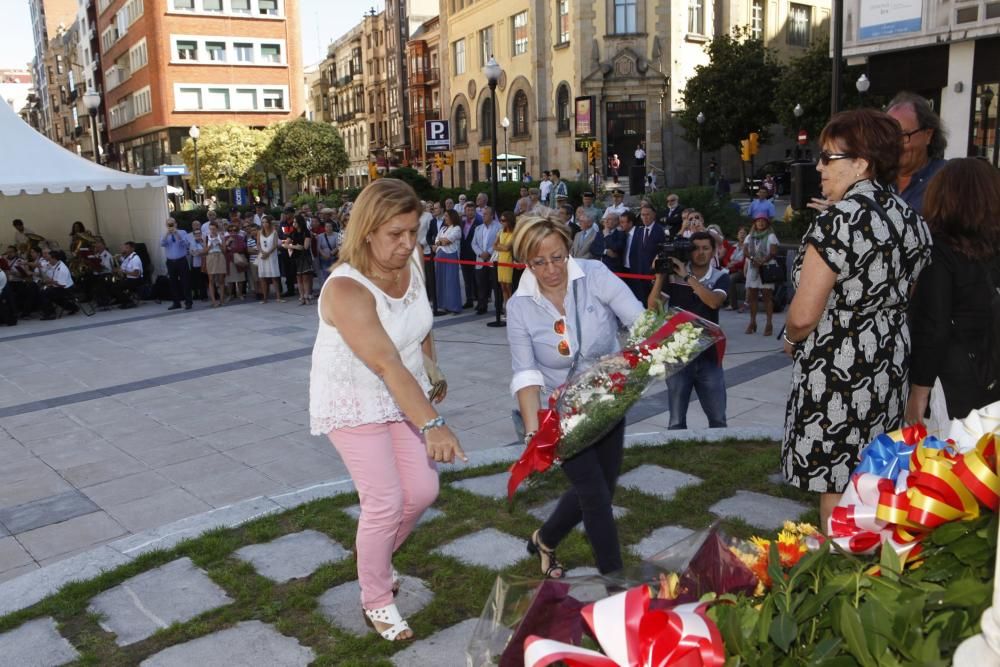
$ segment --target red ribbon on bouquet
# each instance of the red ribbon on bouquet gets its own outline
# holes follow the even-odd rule
[[[553,408],[538,411],[539,427],[520,458],[511,468],[508,483],[508,498],[511,502],[517,488],[523,480],[533,472],[543,472],[549,469],[557,458],[557,447],[561,434],[559,413]]]
[[[587,605],[581,613],[605,653],[532,635],[524,641],[524,667],[544,667],[560,660],[570,667],[719,667],[725,663],[724,645],[717,627],[704,613],[708,605],[695,603],[676,606],[671,609],[651,608],[649,588],[643,585]]]

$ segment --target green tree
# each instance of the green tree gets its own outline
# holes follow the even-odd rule
[[[337,130],[330,124],[302,119],[297,119],[278,126],[261,160],[268,168],[293,180],[301,181],[311,176],[320,175],[338,176],[347,169],[349,162],[342,138]]]
[[[197,145],[198,149],[198,169],[201,186],[208,190],[216,190],[236,188],[242,184],[245,176],[254,166],[264,148],[262,133],[245,125],[234,122],[226,122],[219,124],[207,125],[200,128],[201,132]],[[189,138],[184,143],[181,153],[185,164],[192,175],[195,171],[194,142]]]
[[[678,119],[688,142],[695,143],[700,131],[704,150],[713,151],[727,145],[739,148],[740,141],[756,130],[762,143],[768,138],[766,128],[776,120],[770,103],[772,91],[782,75],[782,67],[773,54],[759,39],[750,39],[748,27],[736,27],[731,34],[716,37],[704,47],[710,58],[710,64],[697,66],[694,75],[688,82],[681,95],[684,108]],[[700,127],[696,119],[699,112],[704,114],[706,122]]]
[[[832,59],[829,53],[829,40],[824,38],[814,42],[802,56],[792,60],[786,68],[772,98],[772,108],[779,122],[783,125],[788,136],[795,137],[799,129],[805,129],[810,139],[816,139],[830,117],[832,76]],[[842,109],[858,107],[862,101],[855,85],[857,79],[864,70],[862,66],[852,67],[843,66],[841,79]],[[881,104],[881,100],[868,95],[865,104],[869,106]],[[799,119],[794,116],[795,105],[801,105],[804,114]]]

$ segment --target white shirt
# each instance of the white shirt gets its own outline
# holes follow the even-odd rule
[[[427,234],[430,223],[434,218],[433,214],[426,211],[420,216],[417,237],[418,242],[422,249],[422,251],[425,256],[430,255],[432,251],[431,246],[427,241]]]
[[[641,160],[645,159],[646,155],[645,151],[640,147],[635,150],[635,151],[634,155],[636,160]]]
[[[74,283],[69,269],[63,261],[58,261],[54,264],[48,264],[44,270],[45,275],[59,287],[70,288]]]
[[[446,253],[451,254],[459,252],[462,233],[462,225],[453,225],[451,226],[441,226],[436,237],[436,242],[439,243],[445,239],[451,241],[451,245],[443,245],[438,248],[437,255],[439,256]]]
[[[633,226],[631,230],[628,232],[624,256],[624,268],[631,268],[629,259],[630,253],[630,248],[632,243],[636,228]]]
[[[608,211],[616,213],[620,215],[628,210],[628,208],[623,201],[618,204],[614,204],[605,209],[605,213],[609,212]]]
[[[125,273],[127,277],[136,277],[141,278],[143,275],[143,268],[141,260],[136,252],[132,252],[128,257],[123,258],[121,265],[121,270]],[[129,276],[128,273],[138,271],[138,276]]]
[[[102,267],[100,273],[104,274],[113,272],[114,268],[114,264],[113,255],[106,249],[97,255]]]
[[[552,182],[547,179],[542,181],[541,182],[539,187],[540,193],[540,200],[543,202],[548,202],[549,194],[553,186]]]

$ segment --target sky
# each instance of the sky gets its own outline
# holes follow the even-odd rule
[[[373,7],[380,12],[384,6],[384,0],[299,0],[303,59],[304,66],[318,62],[325,56],[325,50],[328,44],[345,33],[362,20],[363,13]],[[0,0],[0,15],[4,16],[5,23],[8,27],[0,44],[0,69],[25,67],[34,55],[28,0]]]

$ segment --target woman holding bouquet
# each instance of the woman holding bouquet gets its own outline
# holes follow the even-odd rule
[[[569,228],[554,217],[521,216],[513,237],[514,258],[528,266],[507,306],[507,333],[512,356],[511,393],[516,397],[527,433],[526,443],[538,428],[538,413],[544,396],[565,382],[572,370],[583,370],[599,357],[619,350],[617,331],[621,325],[629,326],[644,310],[627,286],[600,261],[570,258],[571,237]],[[563,494],[551,516],[530,536],[528,551],[539,556],[542,574],[555,579],[565,573],[553,550],[582,519],[599,570],[603,575],[623,567],[616,525],[612,512],[612,500],[622,460],[625,424],[623,419],[594,445],[561,462],[572,487]]]
[[[392,600],[398,583],[390,561],[439,492],[436,463],[465,458],[457,439],[427,397],[431,386],[425,368],[424,356],[435,359],[431,330],[433,316],[423,283],[419,251],[415,256],[420,203],[411,187],[400,179],[377,179],[360,194],[352,210],[351,231],[340,250],[340,260],[324,284],[319,297],[319,328],[313,351],[310,379],[310,433],[327,436],[342,458],[359,493],[362,511],[359,521],[355,549],[364,614],[384,639],[392,641],[412,638],[413,634]],[[438,403],[445,395],[436,393]]]

